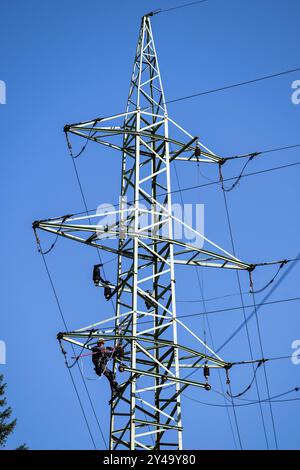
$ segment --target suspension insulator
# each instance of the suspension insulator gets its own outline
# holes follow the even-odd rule
[[[206,365],[205,364],[203,370],[204,376],[207,380],[208,379],[210,375],[210,371],[208,366]]]
[[[98,265],[94,265],[93,272],[93,281],[95,285],[96,283],[96,285],[100,282],[101,278],[100,271],[100,266],[103,266],[100,264],[96,264]]]
[[[201,151],[200,147],[197,146],[195,149],[195,153],[193,154],[197,157],[200,157],[201,155]]]

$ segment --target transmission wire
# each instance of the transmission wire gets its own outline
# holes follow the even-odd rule
[[[174,168],[176,176],[182,207],[184,207],[184,203],[178,174],[176,164],[176,162],[174,162]],[[205,321],[206,321],[209,332],[211,338],[213,350],[214,348],[214,343],[212,333],[210,326],[209,319],[205,316],[203,317],[204,321],[204,325],[205,345],[206,343]],[[204,301],[204,297],[203,290],[199,276],[198,268],[197,266],[196,273],[199,287],[202,299],[203,307],[204,307],[204,311],[206,311],[206,305]],[[231,419],[228,408],[227,410],[227,414],[232,435],[235,446],[236,448],[236,442]],[[242,449],[242,445],[239,427],[237,421],[236,416],[234,416],[240,448]],[[218,369],[218,374],[220,382],[223,391],[223,384],[221,380],[220,372]],[[199,170],[199,166],[197,163],[197,167]],[[198,172],[198,176],[199,178],[199,174]]]
[[[48,265],[45,258],[45,256],[41,251],[41,254],[45,267],[48,277],[60,314],[63,324],[67,332],[68,330],[67,324],[66,322],[59,299]],[[86,415],[84,410],[83,405],[78,392],[72,373],[70,369],[68,369],[81,409],[92,441],[95,449],[97,449]],[[100,431],[105,447],[107,448],[107,446],[102,429],[100,424],[89,392],[83,376],[80,367],[78,366],[85,389],[91,406],[92,410]],[[75,350],[72,344],[72,348],[75,356]]]
[[[166,101],[166,104],[168,104],[186,100],[201,96],[202,96],[230,89],[246,85],[255,83],[273,78],[293,73],[300,71],[300,67],[295,68],[287,70],[276,73],[269,75],[258,77],[254,79],[236,83],[204,91],[181,97]]]
[[[244,300],[241,285],[240,276],[238,271],[236,271],[236,275],[242,308],[245,327],[249,349],[251,360],[253,360],[253,353],[250,335],[248,324],[245,320],[246,320],[246,313],[244,305]],[[235,244],[234,241],[231,220],[229,213],[227,198],[223,185],[222,186],[222,191],[227,221],[230,237],[233,253],[234,256],[236,256]],[[259,408],[262,422],[264,435],[266,442],[267,449],[269,449],[269,443],[267,434],[265,421],[262,408],[260,401],[260,394],[257,377],[255,373],[254,378],[257,394],[259,404]],[[254,371],[254,364],[253,366],[253,373]]]
[[[270,397],[269,381],[265,364],[265,362],[262,363],[263,367],[265,379],[268,398],[271,418],[273,430],[276,449],[277,451],[278,449],[278,443],[277,434],[274,417],[273,409]],[[256,293],[252,292],[253,302],[255,306],[254,307],[256,322],[257,328],[260,347],[262,357],[264,357],[264,353],[263,348],[262,339],[259,320],[256,305],[255,294]]]
[[[246,173],[242,175],[242,178],[253,176],[270,172],[300,165],[300,161],[299,161],[288,164],[275,167],[268,168],[263,170],[255,171],[257,172]],[[217,180],[213,181],[199,185],[195,185],[181,188],[180,192],[184,192],[200,188],[202,188],[214,185],[219,185],[221,180]],[[77,216],[94,212],[98,209],[94,208],[95,209],[90,209],[83,211],[73,213],[73,216]],[[163,193],[157,195],[157,198],[164,197],[168,194],[174,194],[179,193],[179,189],[173,190],[168,193],[167,192]],[[223,182],[235,180],[238,176],[223,178]],[[115,208],[120,207],[119,202],[113,205]],[[127,201],[128,204],[132,204],[134,201]],[[107,207],[111,207],[111,205],[107,206]],[[106,206],[103,207],[105,210]],[[275,149],[271,151],[276,151]],[[61,217],[56,217],[57,219]],[[294,146],[290,148],[294,148]]]

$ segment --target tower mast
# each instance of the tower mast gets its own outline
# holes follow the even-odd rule
[[[64,128],[71,150],[70,135],[77,136],[104,145],[109,151],[116,150],[122,154],[122,169],[120,205],[109,214],[115,216],[114,221],[104,226],[97,222],[108,213],[90,213],[85,216],[65,216],[37,221],[33,225],[34,231],[40,230],[118,255],[117,280],[109,285],[110,291],[108,298],[116,299],[115,314],[106,316],[95,323],[72,331],[59,333],[58,340],[91,350],[91,342],[101,337],[116,344],[122,341],[126,356],[122,362],[118,357],[114,361],[114,372],[123,371],[124,382],[121,392],[111,400],[110,427],[110,449],[182,449],[182,430],[181,394],[189,385],[210,390],[206,373],[204,382],[194,381],[181,377],[180,368],[227,368],[231,365],[222,359],[176,316],[176,297],[174,265],[189,266],[199,266],[250,271],[255,267],[238,259],[175,216],[172,211],[170,166],[174,160],[217,164],[222,160],[200,143],[197,136],[192,136],[168,116],[150,20],[151,13],[142,18],[126,111],[117,115],[68,125]],[[176,239],[173,232],[175,223],[189,230],[212,248],[208,249],[196,244],[188,244],[182,239]],[[181,344],[177,334],[180,327],[190,338],[188,346]]]
[[[173,246],[169,241],[161,241],[151,238],[152,234],[158,234],[163,227],[168,239],[172,240],[170,158],[168,136],[168,117],[156,51],[149,16],[143,16],[141,25],[131,81],[124,126],[132,132],[124,135],[123,148],[122,180],[121,201],[133,201],[133,210],[125,223],[131,225],[135,234],[144,233],[150,234],[150,238],[143,240],[136,235],[130,240],[119,238],[119,256],[118,285],[122,286],[117,292],[117,310],[116,329],[126,324],[126,330],[130,331],[133,338],[138,337],[145,328],[139,324],[147,318],[154,324],[146,333],[152,344],[150,348],[133,339],[131,345],[131,367],[134,371],[137,367],[137,361],[146,361],[156,375],[152,378],[151,390],[146,391],[154,403],[154,417],[146,425],[155,438],[155,448],[159,450],[165,430],[166,415],[170,416],[167,420],[172,422],[173,436],[173,444],[182,449],[182,433],[180,391],[180,382],[175,383],[176,398],[169,400],[170,392],[165,394],[162,386],[164,378],[159,377],[161,361],[174,364],[174,376],[179,379],[179,362],[178,358],[175,289]],[[130,448],[134,449],[141,433],[139,431],[145,420],[142,410],[135,405],[143,401],[143,392],[138,393],[138,376],[132,379],[131,384],[129,412],[130,412]],[[116,440],[115,430],[120,428],[117,423],[118,409],[124,404],[116,401],[111,410],[111,448]],[[118,316],[128,309],[127,304],[131,305],[130,322],[126,316],[120,323]],[[125,247],[132,252],[132,258],[129,264],[122,254]],[[167,193],[163,203],[159,203],[156,198],[159,189]],[[165,339],[172,342],[166,347],[160,347],[158,339]],[[128,278],[126,282],[127,290],[124,289],[122,283],[124,276]],[[160,413],[161,405],[165,408],[164,414]],[[148,136],[143,135],[144,130],[148,130]],[[139,255],[146,255],[146,260]]]

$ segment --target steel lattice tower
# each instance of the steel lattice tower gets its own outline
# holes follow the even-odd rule
[[[252,265],[242,262],[196,231],[172,213],[170,166],[174,160],[218,164],[220,159],[200,143],[198,137],[192,136],[168,116],[149,15],[143,16],[138,40],[126,112],[111,117],[101,118],[66,126],[65,131],[71,149],[69,137],[72,134],[119,151],[122,156],[121,196],[119,208],[114,211],[116,222],[105,226],[97,224],[97,219],[108,213],[97,213],[79,217],[67,216],[35,222],[33,228],[45,231],[118,255],[117,278],[116,283],[110,283],[110,298],[117,301],[114,314],[89,326],[60,334],[59,340],[90,349],[90,342],[101,336],[116,343],[121,339],[125,348],[124,373],[125,378],[123,392],[111,403],[110,449],[182,449],[182,425],[181,394],[189,385],[209,389],[208,383],[183,379],[180,374],[181,368],[210,367],[226,368],[230,365],[213,352],[195,333],[176,317],[175,264],[247,270],[253,269]],[[212,247],[212,251],[173,238],[174,223],[185,226]],[[182,345],[177,337],[179,328],[190,336],[189,346]],[[193,342],[206,349],[204,353],[191,346]],[[114,360],[114,371],[118,373],[119,359]]]

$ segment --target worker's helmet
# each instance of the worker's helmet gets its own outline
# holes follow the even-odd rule
[[[106,341],[102,338],[99,338],[97,342],[97,344],[104,344],[105,342]]]

